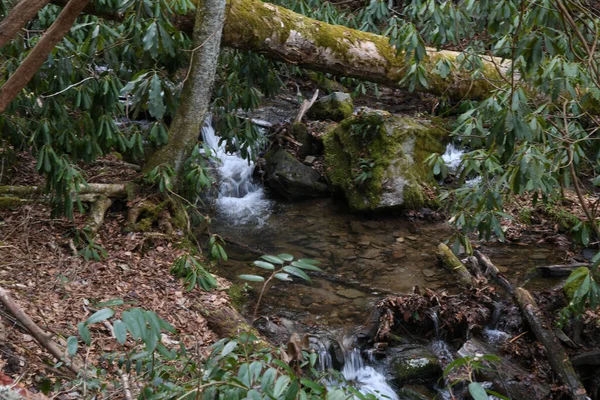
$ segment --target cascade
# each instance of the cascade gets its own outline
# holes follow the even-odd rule
[[[253,174],[255,166],[254,161],[249,161],[239,156],[239,154],[226,152],[225,144],[219,144],[219,139],[212,125],[212,118],[209,114],[201,131],[204,142],[214,153],[219,162],[218,172],[220,180],[218,197],[216,201],[217,213],[234,225],[254,224],[259,227],[263,225],[270,214],[271,201],[266,198],[262,186],[253,180]]]

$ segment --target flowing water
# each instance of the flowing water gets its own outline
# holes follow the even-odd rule
[[[300,281],[276,283],[266,292],[261,307],[260,314],[286,317],[306,328],[331,329],[344,327],[347,331],[363,323],[374,302],[390,293],[408,293],[415,287],[455,290],[452,276],[438,265],[434,251],[439,243],[452,234],[446,223],[417,223],[392,214],[371,216],[351,214],[344,207],[330,199],[319,199],[290,203],[278,202],[268,199],[261,185],[252,180],[253,165],[234,154],[229,154],[219,145],[213,129],[207,124],[202,131],[205,142],[213,149],[221,162],[219,173],[221,177],[220,192],[217,201],[217,214],[213,220],[212,228],[214,232],[268,254],[289,253],[298,258],[311,258],[321,261],[322,274],[313,274],[312,283]],[[531,269],[538,265],[548,265],[560,261],[556,252],[550,248],[488,244],[484,249],[498,267],[522,283]],[[347,380],[358,386],[363,393],[379,393],[395,400],[399,397],[386,381],[385,368],[374,360],[365,360],[356,348],[342,346],[344,362],[341,372]],[[265,272],[250,265],[260,255],[232,246],[228,246],[229,261],[220,266],[219,273],[235,283],[245,284],[237,277],[242,274]],[[442,360],[452,362],[452,351],[438,336],[429,348]],[[453,146],[448,148],[445,157],[448,166],[457,169],[462,152]],[[319,362],[325,369],[333,365],[330,349],[318,344]],[[484,332],[492,342],[500,343],[504,339],[495,326],[490,326]],[[435,322],[438,316],[433,311],[431,318]]]

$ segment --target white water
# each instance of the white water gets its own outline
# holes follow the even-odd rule
[[[366,364],[358,348],[347,349],[348,343],[341,344],[344,348],[344,365],[341,371],[342,375],[347,383],[359,390],[363,394],[373,394],[379,399],[386,399],[399,400],[398,396],[387,382],[385,376],[373,367]],[[321,370],[333,369],[333,362],[331,354],[328,348],[319,340],[316,345],[319,363],[318,366]],[[335,386],[340,384],[340,382],[334,381],[330,381],[331,386]],[[369,362],[374,362],[372,353],[368,353],[370,359]],[[346,337],[341,341],[345,342],[350,338]]]
[[[461,162],[462,156],[465,152],[464,150],[459,148],[455,147],[453,143],[449,143],[446,147],[445,153],[442,156],[442,158],[448,168],[449,172],[453,173],[457,172]]]
[[[384,375],[371,366],[366,365],[360,353],[359,349],[354,348],[345,354],[345,363],[342,370],[342,374],[346,380],[359,390],[362,394],[372,394],[382,399],[386,399],[399,400],[398,396],[387,382]]]
[[[266,198],[262,186],[252,179],[255,166],[253,162],[244,159],[237,154],[232,154],[227,152],[224,144],[219,145],[219,140],[211,123],[211,117],[208,116],[202,129],[202,136],[205,143],[214,153],[220,162],[218,170],[220,177],[219,194],[216,201],[217,211],[235,225],[255,224],[259,227],[263,225],[270,214],[271,206],[271,201]]]
[[[457,147],[452,143],[449,143],[446,147],[445,153],[442,156],[442,158],[448,168],[448,172],[452,174],[458,174],[462,160],[462,156],[467,152],[465,150]],[[481,175],[471,179],[467,179],[464,184],[468,187],[473,187],[479,185],[482,181]]]

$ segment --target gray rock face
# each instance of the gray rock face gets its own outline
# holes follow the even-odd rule
[[[318,197],[326,196],[329,194],[327,185],[319,181],[320,174],[308,166],[304,165],[284,150],[280,149],[268,153],[265,158],[267,162],[266,171],[266,182],[270,188],[283,197],[289,200],[295,200],[303,198]]]
[[[340,121],[351,116],[354,110],[353,102],[351,97],[349,94],[341,92],[335,92],[320,99],[311,107],[307,113],[309,117],[320,120],[329,120]]]

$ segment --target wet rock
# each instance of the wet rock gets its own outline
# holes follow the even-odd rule
[[[362,239],[358,242],[357,243],[358,246],[366,247],[370,245],[371,243],[371,241],[367,238],[363,238],[365,239]]]
[[[531,379],[532,375],[527,371],[516,364],[503,357],[499,363],[494,363],[490,369],[480,370],[481,379],[493,382],[494,385],[492,390],[514,399],[538,399],[547,398],[550,393],[550,387],[546,383]],[[492,346],[486,344],[476,338],[472,338],[465,343],[458,352],[461,357],[468,356],[472,356],[476,354],[494,354],[495,352]]]
[[[361,233],[364,229],[362,223],[358,221],[350,221],[350,228],[353,233]]]
[[[406,236],[406,240],[407,239],[411,241],[416,241],[419,239],[415,236]]]
[[[352,98],[349,94],[341,92],[335,92],[331,94],[323,97],[316,101],[306,114],[311,118],[321,120],[328,120],[341,121],[353,115],[354,109]]]
[[[307,296],[300,298],[300,302],[302,306],[308,306],[315,302],[315,300],[311,297]]]
[[[397,249],[393,251],[391,257],[394,261],[395,260],[401,259],[406,257],[407,253],[405,249]]]
[[[381,253],[381,251],[377,249],[368,249],[368,250],[364,252],[361,254],[360,255],[361,258],[372,259],[377,258]]]
[[[394,349],[390,364],[394,383],[401,385],[408,383],[415,382],[435,381],[441,377],[442,371],[441,367],[436,357],[428,348],[416,346]]]
[[[321,182],[319,173],[309,167],[304,165],[297,160],[283,149],[270,151],[265,157],[267,161],[266,182],[271,189],[283,197],[289,200],[293,200],[310,197],[320,197],[329,195],[327,185]]]
[[[430,269],[424,268],[422,271],[423,275],[426,277],[432,277],[436,275],[436,272]]]
[[[428,194],[435,183],[431,177],[424,161],[433,152],[443,153],[445,147],[442,142],[448,136],[440,127],[442,121],[421,120],[414,118],[393,116],[387,112],[370,110],[346,119],[323,137],[325,160],[327,175],[334,189],[345,197],[351,209],[358,211],[387,211],[404,208],[419,209],[431,200]]]
[[[363,292],[357,291],[359,290],[348,288],[350,289],[345,289],[337,291],[336,294],[342,297],[350,299],[355,299],[360,298],[365,296]]]
[[[367,222],[363,222],[363,225],[371,229],[377,229],[381,227],[381,222],[377,221],[365,221]]]

